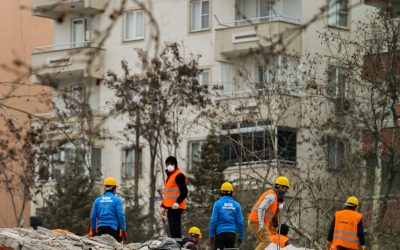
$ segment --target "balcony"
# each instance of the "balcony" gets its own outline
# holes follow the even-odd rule
[[[389,10],[393,11],[394,14],[399,15],[400,15],[400,2],[397,0],[365,0],[365,4],[368,5],[374,6],[381,9],[381,10],[385,11]]]
[[[104,63],[105,51],[97,46],[89,42],[83,42],[85,43],[66,44],[50,46],[37,47],[32,54],[32,68],[33,82],[45,84],[53,84],[60,80],[71,78],[101,79],[104,78]]]
[[[32,15],[37,16],[54,19],[56,20],[60,20],[67,15],[73,15],[77,16],[92,15],[98,14],[103,12],[106,4],[106,0],[32,0]]]
[[[260,49],[260,47],[266,48],[271,47],[271,52],[275,51],[284,51],[287,53],[301,53],[302,48],[300,24],[299,19],[281,16],[268,16],[241,20],[237,20],[233,22],[220,24],[221,27],[216,30],[216,54],[218,58],[220,54],[227,56],[236,56],[245,54],[252,51],[256,51]]]

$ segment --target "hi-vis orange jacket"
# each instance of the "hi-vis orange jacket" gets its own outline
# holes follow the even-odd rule
[[[252,221],[258,221],[258,210],[259,206],[263,201],[266,195],[273,194],[275,198],[273,203],[265,210],[264,223],[269,229],[271,226],[271,222],[273,218],[278,207],[278,198],[274,190],[273,189],[269,189],[261,195],[253,207],[250,214],[249,219]],[[278,224],[279,222],[279,217],[278,219]]]
[[[164,188],[163,198],[162,203],[165,207],[172,207],[172,206],[176,201],[180,194],[180,191],[178,186],[175,180],[176,176],[182,172],[180,169],[176,169],[169,177],[166,182]],[[186,209],[186,202],[184,199],[180,204],[178,208],[182,209]]]
[[[272,236],[271,239],[274,244],[278,245],[278,237],[279,239],[279,246],[282,248],[284,248],[289,239],[287,236],[283,235],[280,235],[276,234]]]
[[[357,227],[358,223],[362,220],[362,214],[352,210],[344,210],[335,212],[335,223],[333,235],[333,239],[332,246],[340,246],[351,249],[358,249],[359,245],[359,241],[357,233]]]

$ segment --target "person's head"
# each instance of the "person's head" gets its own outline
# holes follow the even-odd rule
[[[165,162],[167,169],[168,172],[173,172],[177,167],[177,159],[173,156],[168,156]]]
[[[104,188],[106,192],[110,192],[115,193],[116,191],[117,186],[118,188],[118,184],[116,179],[112,177],[109,177],[104,179]]]
[[[227,182],[226,182],[222,184],[220,189],[222,197],[223,196],[225,195],[232,196],[233,190],[234,192],[233,188],[233,185],[231,183]]]
[[[200,238],[202,238],[202,235],[200,229],[197,227],[191,227],[188,232],[189,235],[191,239],[191,241],[197,244]]]
[[[345,208],[353,210],[356,210],[357,206],[358,208],[359,203],[358,199],[354,196],[350,196],[350,198],[349,196],[345,203]]]
[[[289,228],[288,225],[284,224],[281,224],[280,227],[280,234],[286,236],[287,236],[288,232],[289,232]]]
[[[285,176],[281,176],[277,178],[274,184],[274,188],[279,196],[277,197],[282,199],[285,195],[290,187],[290,184],[288,178],[284,177]]]

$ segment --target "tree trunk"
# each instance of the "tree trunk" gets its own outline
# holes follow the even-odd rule
[[[134,203],[137,208],[139,205],[139,162],[140,142],[140,111],[138,110],[136,111],[135,138],[135,146],[134,165],[134,173],[135,171],[134,178]]]
[[[153,225],[155,225],[155,195],[156,183],[155,166],[156,152],[156,148],[152,148],[155,146],[150,145],[151,162],[150,163],[150,188],[149,207],[149,217],[151,228],[152,234],[153,232]]]
[[[382,209],[379,197],[381,196],[382,192],[382,174],[383,170],[382,165],[382,143],[379,138],[376,138],[376,144],[375,151],[377,162],[374,175],[375,177],[373,191],[372,204],[372,208],[371,215],[372,213],[371,224],[371,238],[372,236],[371,249],[374,250],[379,250],[379,229],[380,221],[382,217]],[[380,136],[380,133],[377,135]]]

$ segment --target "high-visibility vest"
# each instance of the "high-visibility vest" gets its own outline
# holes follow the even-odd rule
[[[178,186],[175,180],[176,176],[183,172],[179,169],[176,169],[169,177],[166,181],[164,188],[163,199],[162,204],[167,207],[172,207],[172,206],[180,195],[180,191]],[[186,209],[186,202],[184,199],[180,204],[178,208],[182,209]]]
[[[362,219],[362,214],[352,210],[344,210],[335,212],[335,224],[333,236],[333,240],[332,245],[335,246],[341,246],[347,248],[354,249],[358,249],[359,244],[359,240],[357,234],[357,228],[358,224]]]
[[[287,236],[283,235],[280,235],[276,234],[272,236],[271,239],[274,244],[278,245],[278,237],[279,239],[279,246],[282,248],[286,246],[286,244],[289,239]]]
[[[269,229],[272,219],[273,218],[278,207],[278,198],[274,190],[273,189],[269,189],[261,195],[253,207],[250,213],[249,219],[252,221],[258,221],[258,210],[259,206],[262,202],[264,199],[266,195],[273,194],[275,198],[273,203],[265,210],[264,223]],[[279,222],[279,217],[278,220]]]

